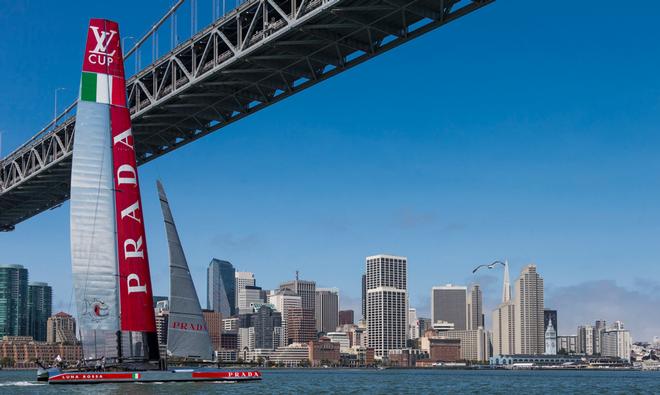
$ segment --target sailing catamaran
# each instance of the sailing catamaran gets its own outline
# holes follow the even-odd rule
[[[166,359],[159,356],[147,248],[130,115],[126,100],[123,59],[117,22],[101,19],[91,19],[88,31],[76,120],[71,182],[71,238],[72,268],[80,333],[85,361],[96,361],[95,367],[76,371],[65,371],[55,368],[42,372],[52,384],[120,382],[255,380],[261,378],[260,372],[223,370],[209,368],[167,369]],[[168,350],[172,356],[201,361],[211,361],[213,352],[207,328],[163,187],[159,182],[158,186],[168,239],[170,259],[170,313],[168,325]]]

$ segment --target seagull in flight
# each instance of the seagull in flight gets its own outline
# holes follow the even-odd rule
[[[497,264],[505,265],[505,263],[501,261],[495,261],[490,264],[483,264],[476,267],[472,272],[473,274],[477,272],[480,268],[485,267],[489,269],[493,269]]]

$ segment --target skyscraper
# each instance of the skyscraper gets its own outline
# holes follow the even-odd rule
[[[282,317],[281,313],[273,310],[267,305],[262,305],[251,317],[251,324],[254,328],[255,340],[255,349],[266,349],[273,350],[277,345],[274,341],[276,337],[277,328],[281,328],[282,324]]]
[[[319,288],[316,290],[315,303],[315,321],[316,331],[325,333],[334,332],[339,324],[339,307],[338,290],[335,288]]]
[[[240,290],[248,286],[256,286],[256,281],[253,273],[249,272],[241,272],[237,271],[235,274],[235,299],[236,303],[235,307],[236,309],[240,308],[239,303],[239,298]]]
[[[444,286],[436,286],[432,288],[431,309],[433,322],[444,321],[454,324],[454,330],[463,330],[467,329],[467,287],[449,284]]]
[[[387,255],[374,255],[366,258],[366,272],[367,302],[366,309],[367,315],[368,347],[373,348],[377,357],[381,358],[388,355],[388,351],[394,349],[401,349],[406,347],[407,329],[407,315],[408,311],[407,300],[407,258],[403,257]]]
[[[221,313],[212,311],[213,310],[204,309],[202,311],[205,323],[207,327],[208,333],[211,339],[211,343],[214,351],[219,351],[221,347],[221,337],[223,324],[222,317]]]
[[[530,354],[535,355],[544,353],[545,342],[544,327],[544,289],[543,280],[536,270],[536,265],[531,264],[524,267],[520,275],[515,284],[515,317],[516,354]]]
[[[275,306],[276,310],[281,313],[282,325],[280,344],[282,345],[286,345],[289,338],[288,327],[289,315],[291,310],[295,308],[302,308],[302,298],[294,293],[292,290],[286,289],[281,289],[273,292],[268,297],[268,302]]]
[[[316,283],[313,281],[304,280],[300,280],[298,276],[298,272],[296,272],[296,276],[295,280],[285,282],[280,285],[280,289],[288,289],[292,291],[301,297],[302,307],[310,310],[314,311],[315,307],[315,303],[316,297],[315,293],[316,289]]]
[[[47,337],[47,321],[52,313],[52,288],[46,283],[40,282],[36,282],[29,285],[28,290],[28,297],[29,325],[28,330],[30,335],[37,341],[46,341]]]
[[[492,329],[493,351],[493,355],[509,355],[515,353],[516,336],[515,335],[516,328],[515,321],[516,323],[515,304],[511,300],[510,281],[508,265],[508,261],[505,261],[503,277],[502,300],[500,305],[493,311],[492,318]]]
[[[606,331],[606,320],[596,320],[594,330],[595,330],[594,339],[594,353],[598,355],[602,355],[602,344],[601,346],[603,332]]]
[[[362,301],[361,299],[362,305],[362,312],[361,310],[363,320],[366,320],[366,309],[367,295],[366,274],[363,274],[361,278],[362,288]]]
[[[22,265],[0,265],[0,337],[5,336],[23,336],[28,335],[28,321],[29,317],[28,304],[28,271]]]
[[[224,318],[229,317],[235,314],[236,309],[235,290],[235,269],[230,262],[213,258],[209,264],[207,271],[207,309],[221,313]]]
[[[287,315],[287,344],[298,343],[305,343],[315,339],[316,335],[314,311],[313,310],[301,307],[295,307],[290,309]]]
[[[483,304],[483,297],[481,289],[478,284],[472,284],[468,297],[467,304],[467,330],[476,330],[480,327],[484,327]]]
[[[545,354],[550,355],[556,355],[558,351],[557,346],[557,310],[544,309],[544,326],[545,348]]]

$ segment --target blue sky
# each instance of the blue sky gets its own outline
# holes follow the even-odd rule
[[[659,303],[660,160],[658,156],[660,115],[660,31],[657,27],[660,5],[647,0],[627,8],[614,1],[577,1],[568,9],[551,2],[501,1],[372,60],[140,168],[155,293],[168,294],[166,242],[154,184],[159,176],[165,183],[201,300],[205,300],[205,268],[212,257],[231,260],[239,270],[255,271],[259,285],[270,289],[300,270],[302,278],[316,280],[319,286],[339,286],[343,307],[359,308],[360,282],[365,256],[383,252],[408,256],[410,304],[427,314],[432,285],[478,281],[486,288],[487,315],[500,296],[500,271],[473,277],[470,270],[478,264],[508,257],[514,277],[526,263],[536,263],[546,283],[546,307],[559,309],[560,334],[574,334],[576,325],[599,319],[624,320],[638,340],[660,334],[660,318],[645,315]],[[82,2],[63,7],[51,1],[1,1],[0,9],[0,84],[0,130],[4,131],[3,155],[29,138],[52,118],[54,88],[67,87],[60,95],[61,103],[72,101],[78,88],[85,31],[89,17],[107,17],[119,21],[123,36],[139,36],[164,12],[166,1]],[[56,308],[72,311],[68,227],[68,204],[21,223],[13,233],[0,234],[0,262],[22,264],[29,268],[31,280],[51,282],[55,290]],[[211,9],[207,2],[200,1],[199,10]]]

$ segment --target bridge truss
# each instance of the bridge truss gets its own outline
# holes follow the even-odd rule
[[[216,21],[129,79],[127,89],[139,164],[145,163],[195,140],[380,54],[493,2],[493,0],[250,0]],[[69,198],[70,176],[75,120],[73,115],[53,129],[33,139],[0,162],[0,230],[13,230],[16,224],[41,212],[58,206]]]

